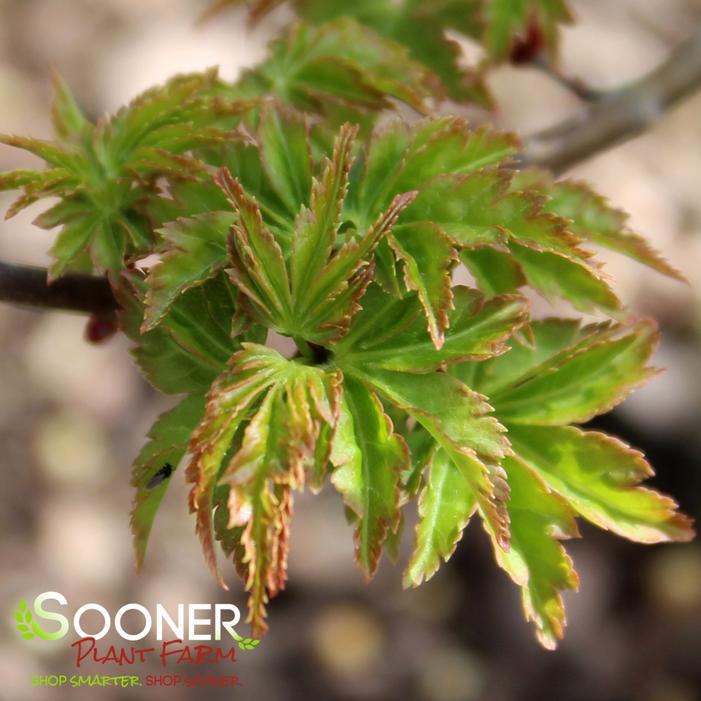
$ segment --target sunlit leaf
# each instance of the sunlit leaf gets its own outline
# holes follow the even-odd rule
[[[241,81],[233,90],[233,96],[246,98],[271,93],[295,108],[318,112],[334,112],[334,108],[341,106],[358,111],[380,109],[391,105],[389,98],[401,100],[421,111],[425,111],[424,100],[428,95],[429,70],[411,58],[408,51],[402,44],[383,37],[372,29],[357,22],[350,17],[344,16],[318,26],[301,23],[295,25],[271,45],[269,58],[258,67],[245,73]]]
[[[688,540],[694,535],[689,519],[677,511],[677,505],[673,500],[638,484],[654,474],[644,455],[619,440],[601,433],[567,426],[556,427],[510,426],[509,434],[516,452],[535,471],[540,474],[551,487],[565,498],[579,514],[596,524],[621,536],[643,543]]]
[[[569,229],[583,240],[604,247],[632,258],[643,264],[671,277],[683,280],[683,276],[674,268],[641,236],[630,230],[627,224],[627,215],[620,210],[614,208],[606,199],[584,183],[570,180],[556,182],[546,173],[537,171],[527,170],[518,175],[514,183],[546,196],[547,200],[544,206],[546,210],[570,220]]]
[[[256,345],[249,345],[233,356],[227,368],[216,380],[208,393],[204,419],[191,437],[189,448],[192,458],[187,469],[187,480],[192,486],[190,493],[190,510],[196,514],[197,530],[208,566],[222,586],[226,588],[217,566],[214,544],[212,522],[213,494],[223,460],[238,428],[248,417],[255,402],[283,377],[287,368],[287,361],[275,351]]]

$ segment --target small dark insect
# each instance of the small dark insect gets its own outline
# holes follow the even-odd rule
[[[146,489],[153,489],[169,478],[172,473],[173,469],[171,464],[167,462],[163,466],[160,470],[153,475],[146,485]]]

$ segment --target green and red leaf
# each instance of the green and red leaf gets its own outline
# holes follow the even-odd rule
[[[358,563],[368,579],[375,575],[385,540],[399,527],[399,486],[400,474],[408,465],[409,455],[405,441],[394,432],[392,424],[375,394],[359,381],[347,377],[344,382],[338,425],[332,448],[331,459],[335,467],[331,480],[357,521],[355,530],[356,556]]]

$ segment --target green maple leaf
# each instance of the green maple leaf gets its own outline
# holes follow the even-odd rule
[[[243,552],[240,563],[250,595],[248,620],[256,631],[265,632],[265,603],[284,587],[293,490],[301,488],[306,481],[319,480],[319,462],[323,471],[328,460],[329,442],[324,452],[319,450],[324,426],[336,424],[336,374],[288,360],[264,346],[246,344],[214,384],[209,393],[205,415],[191,439],[192,459],[187,469],[187,477],[192,486],[190,504],[197,517],[197,528],[210,568],[221,581],[214,551],[212,515],[217,483],[227,487],[228,528],[239,527],[237,538]],[[226,464],[223,460],[245,420],[246,425],[237,448]]]
[[[206,409],[197,428],[184,424],[179,447],[164,444],[157,424],[140,482],[146,528],[160,497],[146,490],[161,449],[177,462],[185,451],[193,455],[187,473],[198,531],[209,567],[224,584],[216,561],[215,542],[231,557],[249,592],[249,621],[257,633],[265,631],[266,605],[285,585],[293,492],[306,485],[318,490],[328,476],[342,497],[355,534],[357,562],[368,578],[375,573],[383,550],[395,553],[406,506],[417,499],[419,514],[415,547],[403,575],[406,586],[417,586],[450,557],[470,518],[476,514],[493,540],[497,563],[522,587],[524,607],[543,645],[554,647],[566,624],[561,591],[577,587],[576,573],[559,539],[577,534],[576,515],[644,542],[689,537],[689,524],[669,500],[635,485],[650,470],[640,455],[616,442],[572,427],[614,406],[633,388],[655,374],[644,366],[656,339],[651,326],[606,323],[582,328],[575,322],[533,321],[520,288],[529,287],[583,309],[599,309],[619,318],[620,305],[585,245],[625,239],[622,224],[590,191],[505,168],[516,149],[514,138],[451,118],[424,120],[410,126],[391,120],[363,144],[356,128],[344,124],[332,144],[319,136],[304,115],[270,103],[252,121],[251,139],[244,145],[234,142],[217,157],[205,153],[210,173],[175,185],[173,202],[161,206],[160,263],[146,276],[124,275],[122,324],[137,343],[136,355],[146,374],[164,390],[206,394]],[[299,353],[288,359],[261,345],[267,328],[295,339]],[[580,472],[586,451],[601,457],[600,487]],[[461,261],[473,272],[480,290],[453,284],[452,274]],[[660,269],[659,258],[641,253],[640,259]]]
[[[400,100],[421,111],[426,111],[425,100],[429,95],[430,72],[420,63],[412,59],[406,47],[359,23],[351,17],[344,15],[317,26],[304,23],[295,24],[271,44],[269,58],[256,68],[246,71],[239,82],[227,92],[234,97],[248,99],[271,94],[297,109],[325,113],[334,120],[349,111],[366,112],[391,106],[390,98]]]
[[[495,560],[521,589],[524,610],[543,646],[554,648],[566,625],[562,594],[579,583],[561,540],[578,535],[576,517],[641,543],[690,539],[691,525],[672,500],[640,485],[653,471],[640,451],[580,425],[613,407],[656,372],[647,366],[658,336],[652,323],[630,321],[591,248],[603,245],[675,278],[681,275],[628,227],[624,216],[587,186],[513,167],[520,147],[516,137],[454,117],[426,117],[437,100],[480,98],[475,75],[459,66],[459,53],[447,30],[482,39],[493,64],[523,47],[555,55],[558,26],[569,18],[562,0],[446,0],[439,3],[295,0],[302,18],[272,42],[268,58],[230,85],[211,72],[174,78],[96,124],[87,120],[65,85],[57,78],[54,111],[55,142],[3,136],[2,140],[44,159],[46,170],[19,170],[0,175],[0,189],[22,190],[9,215],[45,197],[59,198],[36,222],[60,230],[54,244],[50,278],[75,270],[107,271],[119,305],[118,318],[144,376],[164,394],[181,395],[177,404],[155,422],[131,472],[135,492],[132,521],[137,563],[141,565],[156,514],[172,477],[187,454],[189,504],[207,565],[223,586],[216,545],[231,559],[249,594],[248,619],[256,636],[265,632],[268,602],[285,587],[294,494],[306,487],[318,492],[329,480],[341,497],[354,533],[356,560],[368,580],[376,573],[383,551],[396,556],[408,507],[418,508],[415,542],[404,571],[404,585],[419,586],[452,555],[471,517],[481,521],[493,545]],[[532,318],[527,296],[532,291],[602,317],[601,323]],[[15,614],[16,627],[28,639],[33,637],[31,615],[24,600]],[[272,331],[289,339],[296,349],[284,355],[266,344]],[[255,18],[281,3],[264,0],[251,4]],[[260,639],[235,637],[240,650],[254,650]],[[425,116],[408,122],[396,116],[408,107]],[[455,283],[467,270],[475,280],[472,287]]]
[[[626,213],[616,209],[602,196],[585,183],[568,180],[556,182],[545,172],[534,170],[525,170],[520,172],[512,182],[512,187],[522,190],[530,191],[546,198],[544,209],[569,220],[569,230],[586,244],[593,244],[627,256],[661,273],[683,281],[684,277],[657,252],[650,245],[645,239],[628,228]]]
[[[49,229],[61,226],[51,251],[54,261],[49,272],[50,278],[56,278],[68,271],[117,270],[123,267],[125,257],[147,252],[154,243],[154,235],[144,209],[146,201],[158,191],[157,178],[184,172],[193,165],[181,155],[194,149],[231,140],[235,133],[221,126],[223,118],[240,111],[240,106],[214,101],[214,93],[219,81],[215,71],[175,77],[163,86],[149,90],[113,116],[94,123],[88,121],[63,81],[56,77],[53,121],[56,138],[53,142],[14,136],[0,136],[0,142],[28,151],[46,162],[47,170],[9,172],[0,177],[0,189],[21,189],[23,193],[10,208],[7,216],[12,216],[37,200],[59,196],[59,201],[34,220],[38,226]]]
[[[355,537],[357,561],[368,578],[375,574],[383,546],[390,534],[398,529],[400,520],[398,482],[409,457],[408,449],[402,437],[394,433],[392,425],[376,395],[363,384],[347,378],[343,385],[343,395],[331,459],[336,468],[331,480],[342,496],[356,523]]]
[[[530,41],[529,51],[535,56],[543,53],[551,60],[557,59],[560,25],[571,23],[572,17],[565,0],[444,0],[428,3],[415,0],[396,2],[389,0],[359,0],[351,4],[340,0],[293,0],[292,4],[305,22],[323,27],[342,18],[351,17],[366,28],[403,45],[414,60],[430,73],[434,95],[460,101],[488,102],[489,98],[482,82],[479,70],[466,68],[461,60],[463,50],[451,34],[459,33],[482,42],[491,63],[508,59],[515,48]],[[256,0],[245,3],[251,22],[256,22],[275,8],[283,4],[285,0]],[[226,7],[244,4],[242,0],[216,0],[204,16],[209,18]]]
[[[430,577],[438,570],[442,560],[446,562],[453,553],[465,527],[476,508],[476,500],[464,473],[445,451],[439,449],[434,451],[431,457],[426,483],[421,492],[418,502],[419,521],[416,531],[416,542],[404,575],[404,586],[417,586]]]
[[[643,543],[688,540],[693,534],[689,520],[677,512],[674,501],[638,484],[654,473],[642,454],[612,437],[572,425],[582,423],[620,403],[626,395],[656,372],[646,366],[658,340],[655,327],[643,322],[630,327],[606,324],[583,327],[577,322],[552,319],[532,323],[533,347],[514,343],[510,352],[477,365],[454,366],[453,372],[474,387],[489,394],[497,415],[505,423],[514,454],[504,464],[512,491],[509,509],[512,536],[510,553],[504,553],[494,541],[498,562],[522,588],[526,615],[535,622],[540,641],[552,648],[563,634],[565,614],[559,591],[578,586],[572,563],[556,539],[578,534],[572,518],[578,515],[621,536]]]

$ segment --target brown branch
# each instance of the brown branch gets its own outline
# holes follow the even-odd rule
[[[93,314],[105,317],[113,316],[118,306],[108,282],[105,278],[80,274],[71,274],[63,276],[49,285],[47,281],[47,270],[37,267],[0,262],[0,302],[7,302],[25,306],[65,310]]]
[[[674,105],[693,94],[701,85],[701,30],[697,30],[694,34],[671,53],[667,60],[654,70],[637,81],[621,89],[604,94],[575,117],[535,135],[527,140],[523,164],[542,166],[556,173],[560,173],[606,149],[632,138],[652,126]]]
[[[533,60],[532,65],[540,70],[552,80],[557,83],[582,101],[592,103],[601,99],[606,95],[606,91],[600,90],[591,86],[582,79],[578,77],[567,75],[542,55]]]

